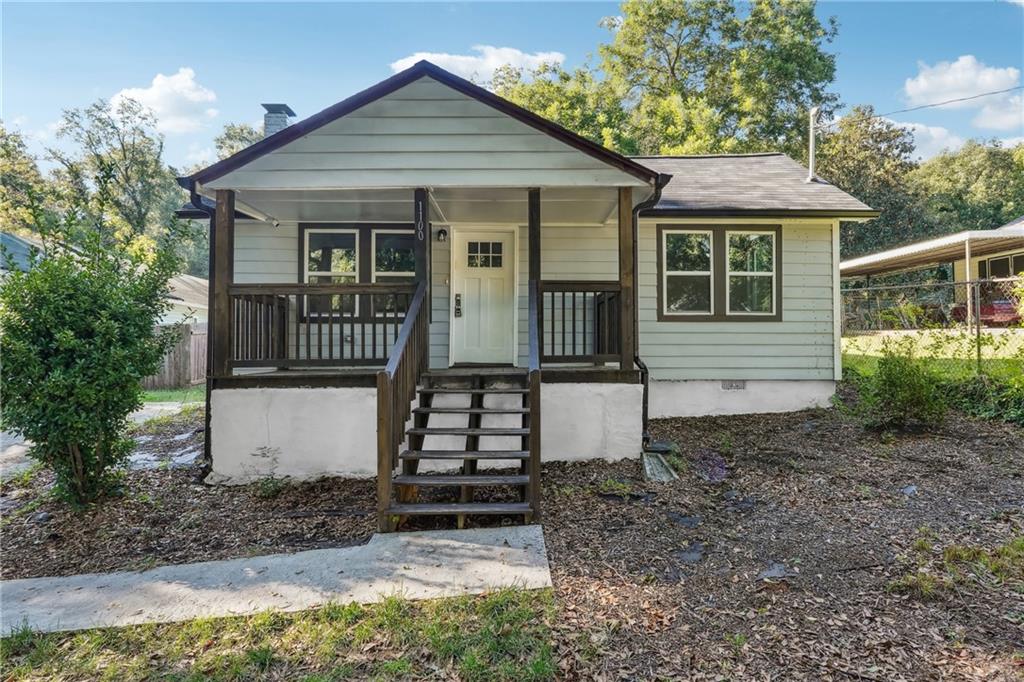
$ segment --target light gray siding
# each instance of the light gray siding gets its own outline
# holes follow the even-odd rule
[[[518,187],[643,186],[644,182],[462,93],[427,77],[400,89],[208,183],[207,189],[317,189],[401,187]]]
[[[656,225],[679,221],[641,220],[638,249],[639,339],[640,354],[650,368],[652,378],[664,380],[704,379],[716,380],[795,379],[830,380],[834,378],[833,259],[831,222],[761,221],[757,224],[782,224],[782,277],[783,285],[782,322],[691,322],[657,321],[657,260]],[[707,219],[690,223],[744,225],[752,223]]]

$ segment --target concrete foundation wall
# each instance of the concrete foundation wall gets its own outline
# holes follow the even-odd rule
[[[218,389],[211,393],[211,450],[213,469],[207,480],[212,483],[244,483],[270,476],[309,479],[332,475],[376,476],[376,388],[247,388],[242,389]]]
[[[636,384],[589,383],[542,384],[541,395],[542,461],[570,461],[594,459],[615,460],[630,457],[637,457],[641,454],[643,386]]]
[[[683,381],[650,381],[649,414],[651,418],[783,412],[819,407],[828,407],[835,390],[835,381],[794,380],[723,381],[701,380]]]
[[[213,468],[208,483],[242,484],[270,476],[303,480],[335,475],[376,476],[376,390],[372,388],[250,388],[214,390],[211,395],[211,448]],[[542,460],[617,459],[640,456],[642,426],[642,386],[627,384],[580,383],[542,385]],[[424,462],[423,471],[431,471],[433,462]]]

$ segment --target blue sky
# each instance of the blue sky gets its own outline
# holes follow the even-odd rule
[[[212,159],[212,139],[226,122],[259,122],[262,102],[287,102],[302,118],[390,75],[395,63],[424,51],[443,66],[486,78],[492,64],[508,59],[525,64],[557,55],[570,67],[582,63],[609,34],[597,24],[602,17],[619,14],[617,3],[398,3],[77,4],[3,2],[2,9],[2,119],[27,134],[35,153],[54,143],[53,131],[63,109],[122,94],[138,97],[157,111],[163,121],[167,161],[180,167]],[[839,56],[835,89],[845,104],[873,104],[879,113],[1022,84],[1024,65],[1024,3],[984,1],[972,2],[821,2],[818,15],[838,17],[840,36],[829,48]],[[1024,140],[1024,102],[1019,91],[949,107],[892,115],[893,119],[913,127],[923,157],[972,137]]]

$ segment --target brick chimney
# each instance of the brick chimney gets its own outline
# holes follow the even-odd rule
[[[287,127],[289,118],[297,115],[288,105],[279,103],[275,104],[262,104],[265,110],[264,119],[264,137],[268,137]]]

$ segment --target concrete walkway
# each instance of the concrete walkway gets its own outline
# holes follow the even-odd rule
[[[266,610],[299,611],[332,602],[372,603],[396,593],[415,600],[479,593],[510,585],[533,589],[552,586],[541,526],[527,526],[375,535],[363,546],[171,566],[132,573],[89,574],[67,577],[0,581],[0,627],[4,634],[26,624],[34,630],[46,632],[250,614]]]

